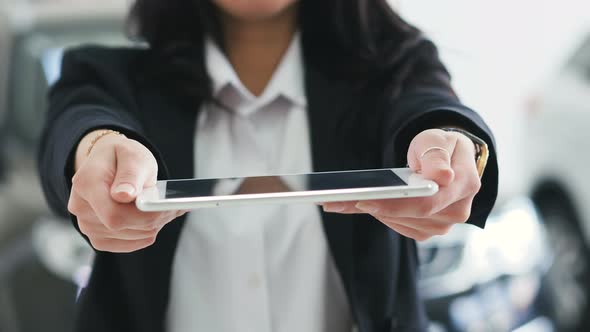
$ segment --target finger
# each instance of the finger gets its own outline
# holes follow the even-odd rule
[[[91,244],[96,250],[115,253],[127,253],[143,249],[155,243],[156,238],[154,237],[146,239],[138,240],[131,240],[131,241],[115,239],[107,238],[90,239]]]
[[[469,220],[471,213],[473,197],[471,196],[458,201],[452,204],[443,210],[436,214],[433,218],[439,221],[449,223],[464,223]]]
[[[412,239],[419,241],[424,241],[430,238],[431,236],[427,234],[412,228],[399,224],[387,224],[388,228],[389,227],[399,234]]]
[[[92,218],[86,219],[78,218],[78,225],[81,232],[91,238],[110,238],[124,240],[142,240],[156,236],[162,227],[151,229],[153,230],[144,230],[126,229],[115,232],[109,229],[101,223],[99,222],[97,218]]]
[[[67,207],[69,212],[78,218],[88,218],[96,215],[95,214],[88,202],[81,197],[75,190],[72,190],[69,198]]]
[[[133,205],[131,208],[140,214],[147,214],[150,216],[147,223],[135,225],[136,224],[131,223],[127,229],[134,230],[147,231],[151,231],[155,229],[159,230],[169,223],[180,217],[181,217],[187,213],[187,211],[179,210],[168,211],[160,212],[144,212],[139,210]]]
[[[415,172],[419,172],[426,178],[432,180],[441,186],[445,186],[451,183],[454,178],[454,172],[451,166],[451,158],[453,155],[456,143],[456,137],[438,129],[423,131],[413,139],[408,150],[408,164]]]
[[[177,218],[185,215],[191,212],[190,210],[179,210],[177,211],[172,211],[173,215],[174,213],[175,218]]]
[[[453,166],[462,167],[466,167],[473,168],[477,173],[477,168],[475,158],[475,147],[473,142],[469,138],[462,134],[458,133],[453,133],[457,140],[455,147],[455,152],[453,155],[452,162]]]
[[[426,218],[431,216],[453,203],[449,196],[454,189],[450,187],[444,187],[436,194],[430,197],[404,198],[377,200],[370,200],[358,202],[355,207],[364,213],[375,215],[383,215],[391,217],[403,217]]]
[[[139,143],[135,141],[128,140],[123,144],[119,144],[115,145],[116,164],[116,174],[111,189],[111,195],[114,200],[121,203],[128,203],[134,201],[138,194],[142,191],[144,187],[155,185],[157,174],[157,165],[154,158],[149,151]]]
[[[475,149],[474,145],[470,139],[461,134],[457,134],[460,135],[452,161],[452,166],[455,170],[457,184],[461,193],[460,198],[472,197],[475,196],[481,187],[481,181],[479,177],[475,160]]]
[[[413,198],[406,198],[383,200],[360,201],[355,207],[362,213],[367,213],[373,215],[377,215],[386,216],[390,218],[432,218],[444,210],[456,203],[457,188],[447,187],[442,191],[431,197]]]
[[[108,232],[101,230],[105,228],[96,217],[77,217],[77,225],[80,232],[90,238],[92,238],[104,235]]]
[[[438,193],[430,197],[385,199],[357,201],[358,202],[338,202],[322,203],[325,212],[331,212],[345,214],[351,214],[366,213],[374,215],[380,215],[392,218],[438,218],[445,221],[459,220],[463,220],[470,210],[473,198],[479,189],[480,183],[476,172],[469,176],[464,175],[467,173],[462,171],[457,173],[457,177],[453,184],[449,186],[441,188]],[[442,215],[438,215],[444,211]]]
[[[119,231],[125,229],[150,230],[161,226],[163,221],[167,221],[165,217],[171,214],[168,212],[145,212],[138,210],[134,203],[120,203],[113,200],[108,193],[101,195],[97,195],[95,199],[88,200],[102,224],[112,231]]]
[[[397,225],[413,229],[420,233],[427,235],[433,236],[438,235],[443,235],[448,233],[454,223],[450,222],[446,222],[434,219],[406,218],[391,218],[384,216],[375,216],[375,218],[382,222],[391,227]]]
[[[124,240],[139,240],[151,237],[157,235],[162,228],[170,221],[185,214],[187,211],[171,211],[166,213],[160,222],[156,222],[153,226],[141,228],[128,228],[115,231],[108,228],[93,214],[83,218],[78,217],[78,225],[81,232],[90,237],[106,237]]]
[[[84,191],[82,194],[72,191],[76,198],[77,206],[80,210],[81,216],[88,218],[92,216],[96,216],[101,224],[111,231],[119,231],[125,229],[132,229],[149,231],[163,226],[167,223],[185,214],[185,211],[146,212],[138,210],[134,203],[119,203],[113,200],[110,195],[106,185],[98,185],[93,187],[88,191]]]
[[[120,240],[140,240],[149,239],[157,236],[160,229],[156,229],[148,231],[140,230],[127,229],[122,231],[120,231],[115,234],[108,231],[105,227],[106,232],[99,235]]]
[[[325,212],[334,213],[350,214],[357,213],[365,213],[362,211],[358,210],[355,206],[357,203],[357,201],[348,201],[344,202],[331,202],[323,203],[321,204]]]

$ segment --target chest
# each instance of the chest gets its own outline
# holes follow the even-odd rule
[[[214,104],[203,104],[198,115],[194,144],[195,176],[200,178],[215,177],[237,177],[273,174],[303,173],[312,171],[311,152],[309,136],[309,124],[307,110],[304,106],[287,103],[273,103],[247,115],[242,115],[237,112],[223,109]]]
[[[381,116],[379,110],[361,102],[360,98],[346,102],[336,98],[334,103],[329,100],[330,96],[319,98],[310,95],[307,110],[263,118],[253,121],[241,121],[235,122],[222,118],[213,118],[202,115],[202,103],[193,103],[163,95],[157,91],[143,90],[138,96],[138,104],[142,124],[149,138],[160,151],[166,163],[168,170],[164,177],[173,178],[191,178],[199,174],[195,173],[200,155],[207,159],[213,153],[231,154],[239,149],[243,153],[251,153],[239,160],[271,160],[270,165],[254,166],[252,171],[267,173],[308,171],[309,165],[313,171],[347,170],[380,167],[382,151],[380,120]],[[290,162],[297,163],[295,169],[287,167]],[[225,174],[231,170],[221,168]],[[309,158],[301,162],[301,158]]]

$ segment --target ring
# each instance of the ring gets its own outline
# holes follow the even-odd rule
[[[446,149],[441,147],[435,146],[436,147],[431,147],[426,150],[421,154],[420,159],[421,159],[428,153],[432,151],[433,151],[437,150],[445,152],[448,156],[450,160],[451,159],[451,155],[449,151]]]

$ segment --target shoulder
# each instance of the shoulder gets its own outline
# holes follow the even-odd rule
[[[133,71],[137,70],[138,66],[144,63],[149,56],[149,50],[145,48],[135,47],[110,47],[91,45],[79,46],[65,51],[62,61],[62,76],[68,77],[73,76],[85,76],[87,79],[89,75],[98,76],[104,75],[119,76],[131,73]]]
[[[85,45],[68,49],[64,52],[61,65],[60,79],[52,87],[50,96],[59,92],[64,93],[69,93],[73,90],[89,87],[106,91],[116,95],[123,94],[128,95],[139,79],[138,74],[142,72],[142,67],[146,66],[150,57],[150,49],[138,47],[110,47],[91,45]]]
[[[67,49],[63,54],[60,76],[58,80],[51,88],[49,92],[49,98],[52,106],[65,109],[68,105],[77,104],[95,104],[122,105],[132,109],[137,83],[140,79],[138,75],[149,57],[149,50],[144,48],[124,47],[109,47],[89,45]]]
[[[145,57],[149,51],[147,48],[139,47],[113,47],[93,45],[84,45],[67,49],[64,53],[64,63],[71,62],[76,62],[90,64],[109,64],[123,66],[135,60]]]

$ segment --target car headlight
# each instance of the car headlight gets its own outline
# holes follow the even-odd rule
[[[531,201],[525,198],[520,198],[511,201],[489,219],[485,230],[476,230],[471,233],[467,241],[465,250],[466,252],[465,259],[469,261],[472,271],[477,277],[479,282],[484,282],[488,279],[504,275],[522,275],[538,269],[546,269],[551,260],[551,253],[547,245],[545,230],[536,209]]]
[[[93,259],[93,251],[67,220],[58,220],[51,218],[43,218],[35,223],[32,232],[32,244],[37,257],[46,269],[55,275],[72,282],[79,284],[78,279],[81,271],[87,271]]]
[[[547,245],[545,232],[538,214],[532,202],[525,197],[512,200],[492,213],[487,222],[486,228],[482,230],[470,225],[457,225],[446,235],[434,238],[419,244],[419,251],[421,260],[420,271],[421,275],[420,286],[423,294],[428,297],[438,297],[467,291],[476,285],[485,283],[505,275],[524,275],[549,266],[552,258]]]

